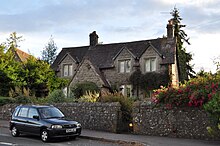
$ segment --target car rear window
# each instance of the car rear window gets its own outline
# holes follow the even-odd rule
[[[23,117],[27,117],[28,109],[27,107],[24,107],[20,108],[18,115],[18,116]]]

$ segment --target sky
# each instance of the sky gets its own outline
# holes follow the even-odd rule
[[[191,45],[186,45],[186,51],[191,53],[193,56],[193,60],[190,64],[194,65],[194,70],[197,72],[201,70],[216,72],[216,66],[213,62],[216,58],[220,58],[220,51],[219,47],[220,35],[220,0],[0,0],[0,42],[4,42],[12,32],[16,32],[18,36],[23,36],[24,41],[19,43],[20,49],[37,57],[41,57],[41,53],[47,44],[51,36],[52,36],[58,48],[58,53],[65,47],[73,47],[89,45],[89,34],[96,31],[99,36],[99,42],[104,44],[153,39],[160,37],[166,36],[166,26],[171,16],[170,12],[171,12],[175,6],[179,11],[182,18],[183,18],[182,23],[186,25],[184,30],[190,39]]]

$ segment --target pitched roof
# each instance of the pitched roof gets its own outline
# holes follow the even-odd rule
[[[58,68],[59,63],[68,52],[77,63],[81,62],[82,60],[89,48],[89,46],[83,46],[81,47],[75,47],[63,48],[56,58],[54,62],[51,67],[55,70]]]
[[[21,61],[21,62],[25,62],[30,56],[31,58],[31,55],[17,48],[16,47],[15,51]]]
[[[167,38],[156,38],[158,39],[145,40],[129,42],[125,42],[108,44],[99,44],[95,46],[92,47],[88,46],[77,47],[63,48],[52,65],[53,69],[57,68],[59,64],[58,65],[59,62],[66,53],[69,53],[74,59],[79,61],[80,62],[82,61],[83,57],[85,57],[89,58],[91,62],[99,68],[101,69],[104,68],[109,68],[114,67],[114,60],[118,53],[124,48],[128,49],[130,53],[134,54],[132,56],[138,59],[139,59],[149,46],[151,46],[160,54],[163,59],[162,65],[163,64],[167,64],[174,63],[174,51],[175,45],[168,48],[165,47],[167,42]]]

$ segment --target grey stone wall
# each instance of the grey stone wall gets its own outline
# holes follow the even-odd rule
[[[121,105],[117,102],[113,102],[115,103],[66,103],[54,104],[54,106],[58,107],[67,117],[73,120],[75,120],[81,123],[83,128],[85,129],[89,129],[105,131],[114,132],[119,132],[121,126],[120,125],[122,120],[121,117]],[[11,119],[10,118],[11,113],[17,105],[13,104],[7,104],[9,105],[0,106],[0,119],[7,120]]]
[[[201,109],[195,108],[180,108],[168,109],[164,107],[158,108],[154,108],[149,106],[145,103],[136,103],[133,108],[133,115],[132,113],[134,126],[133,129],[135,134],[139,134],[150,135],[159,136],[178,137],[185,138],[208,139],[220,139],[219,134],[218,132],[218,136],[214,137],[208,133],[207,128],[209,126],[214,126],[208,113]]]
[[[119,123],[121,120],[121,109],[120,111],[121,105],[118,103],[65,103],[63,104],[56,104],[55,106],[59,108],[66,116],[81,123],[83,128],[86,129],[99,130],[112,132],[116,132],[118,131],[120,127]]]

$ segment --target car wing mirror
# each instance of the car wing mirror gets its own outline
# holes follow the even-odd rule
[[[33,118],[39,120],[39,116],[35,115],[34,114]]]

